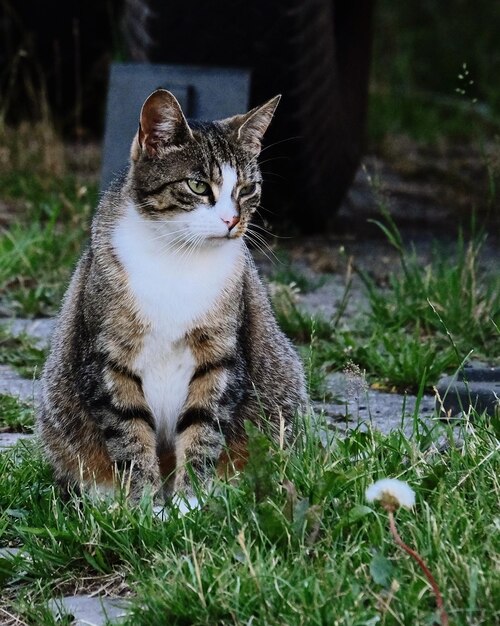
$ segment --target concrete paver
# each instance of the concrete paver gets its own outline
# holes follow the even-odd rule
[[[19,375],[14,369],[7,365],[0,365],[0,394],[13,396],[23,401],[32,403],[36,406],[40,396],[40,382],[37,380],[26,379]]]
[[[81,595],[69,596],[59,599],[50,601],[49,606],[55,617],[60,620],[67,614],[73,617],[72,626],[102,626],[108,622],[118,624],[127,617],[127,613],[128,601],[121,598],[113,598],[93,596],[83,594]]]
[[[22,440],[32,439],[33,435],[24,433],[0,433],[0,452],[9,448],[13,446]]]

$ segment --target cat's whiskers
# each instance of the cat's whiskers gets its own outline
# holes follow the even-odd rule
[[[267,213],[268,213],[271,215],[275,215],[275,212],[265,207],[261,204],[259,204],[255,211],[261,218],[262,219],[264,219],[260,213],[259,209],[261,209]]]
[[[168,239],[170,236],[182,233],[180,234],[189,232],[188,228],[187,227],[183,227],[183,228],[175,230],[176,231],[167,231],[151,239],[154,241],[165,239]],[[190,222],[186,222],[187,225]]]
[[[261,169],[264,164],[267,163],[271,163],[274,161],[290,161],[290,158],[285,156],[278,156],[276,157],[270,157],[270,158],[260,162],[259,165],[260,170],[261,174],[269,174],[269,172],[264,171],[266,170]]]
[[[191,258],[198,247],[205,237],[201,234],[193,234],[189,240],[189,244],[187,248],[181,255],[178,259],[186,264]]]
[[[269,245],[262,236],[254,231],[253,232],[249,226],[243,237],[248,237],[249,241],[273,264],[276,262],[281,263],[280,259],[276,255]],[[271,256],[265,251],[267,250],[273,256]]]
[[[172,244],[183,239],[187,235],[189,234],[190,230],[186,227],[170,233],[165,233],[159,236],[152,239],[152,241],[159,241],[163,242],[167,244]]]
[[[147,209],[152,207],[153,205],[150,199],[142,202],[134,202],[134,206],[138,209]],[[121,205],[116,205],[119,206]]]
[[[192,237],[187,230],[184,234],[177,236],[174,240],[165,242],[166,244],[161,248],[161,252],[167,252],[173,254],[178,254],[182,250],[186,248],[190,243]],[[185,235],[189,235],[186,237]]]
[[[274,254],[271,247],[262,234],[253,230],[254,224],[252,224],[247,226],[247,232],[250,232],[253,236],[256,239],[263,245],[267,248]]]
[[[193,241],[196,239],[197,235],[193,233],[188,233],[187,237],[183,237],[179,244],[169,249],[169,252],[175,255],[178,261],[183,261],[189,254],[193,244]]]
[[[265,171],[261,172],[263,176],[262,177],[263,182],[267,182],[267,177],[269,176],[273,176],[282,180],[286,180],[288,179],[284,176],[280,174],[273,172],[268,171]]]
[[[253,228],[257,228],[262,231],[266,234],[273,237],[277,237],[277,235],[276,235],[269,230],[264,227],[260,225],[255,223],[251,223],[251,227]]]
[[[186,239],[184,243],[175,250],[175,254],[178,262],[184,262],[187,258],[191,249],[194,237],[191,233],[187,239]]]
[[[294,136],[270,144],[261,149],[260,153],[248,161],[244,169],[244,172],[247,173],[250,168],[255,166],[258,160],[266,150],[285,142],[301,139],[301,136]],[[272,157],[260,162],[259,166],[267,162],[279,159],[287,159],[288,157],[277,155],[276,157]]]
[[[269,262],[274,266],[275,262],[262,248],[257,242],[253,240],[250,234],[246,234],[245,236],[246,236],[253,246],[257,249],[267,258]]]
[[[274,233],[259,224],[253,223],[251,224],[252,228],[257,228],[259,229],[269,236],[274,238],[277,239],[292,239],[292,237],[282,236],[278,235]]]

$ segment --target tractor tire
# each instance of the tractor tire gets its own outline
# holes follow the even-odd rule
[[[131,60],[182,64],[246,67],[252,70],[251,106],[257,106],[279,92],[283,97],[266,139],[266,149],[260,158],[265,180],[263,206],[271,212],[265,217],[274,223],[293,222],[303,233],[323,230],[337,210],[357,171],[363,147],[371,50],[373,0],[360,0],[354,3],[331,0],[220,0],[216,3],[194,0],[181,4],[167,0],[125,0],[124,27],[127,48]]]

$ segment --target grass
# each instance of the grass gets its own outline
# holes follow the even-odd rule
[[[492,114],[484,105],[470,102],[461,97],[449,96],[438,96],[434,93],[410,89],[403,91],[397,89],[380,87],[375,83],[371,89],[368,113],[368,126],[370,140],[374,146],[380,145],[385,137],[405,134],[423,145],[436,145],[445,138],[451,143],[455,143],[474,140],[479,136],[492,137],[500,131],[500,116]]]
[[[147,498],[135,509],[119,496],[114,503],[74,498],[64,505],[55,492],[52,474],[34,442],[22,442],[0,456],[0,545],[22,549],[16,558],[0,558],[0,622],[13,613],[29,625],[48,626],[58,623],[47,608],[47,600],[81,591],[134,596],[129,625],[198,624],[336,624],[349,625],[435,624],[435,608],[424,579],[410,560],[395,548],[388,535],[386,514],[364,502],[364,490],[373,481],[386,475],[407,480],[417,493],[417,511],[398,513],[398,527],[405,540],[418,547],[439,582],[453,625],[495,624],[500,620],[500,586],[497,573],[500,421],[475,414],[459,422],[454,436],[446,424],[415,421],[411,437],[398,431],[385,435],[357,427],[344,440],[321,441],[315,427],[304,421],[293,450],[280,450],[261,434],[250,430],[251,460],[237,483],[219,483],[203,509],[180,519],[174,511],[166,522],[154,518]],[[349,283],[337,316],[331,321],[302,312],[293,299],[296,286],[305,292],[320,286],[289,265],[276,272],[272,279],[295,287],[280,289],[274,303],[283,329],[300,344],[313,397],[323,397],[325,372],[354,364],[366,371],[370,381],[386,387],[423,391],[433,384],[441,372],[457,368],[469,352],[492,361],[500,355],[500,276],[483,274],[478,266],[482,239],[459,240],[453,254],[445,256],[437,247],[426,267],[403,241],[387,214],[379,224],[398,253],[400,266],[382,290],[369,273],[361,272],[370,312],[348,319],[342,314],[350,294]],[[49,178],[12,172],[0,176],[8,202],[21,203],[21,220],[0,235],[0,303],[3,311],[32,316],[54,312],[84,239],[96,189],[85,189],[72,177]],[[0,330],[0,359],[31,377],[45,356],[26,335],[13,339],[6,329]],[[0,429],[28,431],[32,428],[33,410],[7,396],[0,396]],[[437,450],[436,441],[463,441]]]
[[[368,311],[348,319],[341,318],[350,293],[350,284],[347,284],[344,299],[334,320],[329,320],[303,312],[286,289],[274,296],[275,309],[283,330],[303,347],[304,356],[312,351],[316,373],[311,390],[313,397],[320,399],[323,390],[317,370],[342,370],[350,363],[354,363],[367,373],[370,380],[380,386],[416,392],[424,379],[425,389],[430,389],[442,373],[456,370],[469,357],[496,363],[500,353],[500,273],[481,271],[479,264],[484,235],[473,235],[467,243],[461,235],[453,250],[444,250],[435,243],[429,262],[424,265],[414,249],[405,244],[388,211],[381,205],[383,219],[377,223],[398,253],[400,267],[390,274],[387,287],[381,288],[367,271],[357,269],[364,286],[369,306]]]
[[[419,324],[422,335],[436,335],[443,332],[451,339],[455,349],[463,354],[474,349],[480,357],[496,357],[500,352],[500,335],[497,330],[500,320],[500,275],[481,273],[478,267],[482,245],[485,239],[484,235],[473,235],[467,244],[460,235],[454,250],[450,253],[441,250],[435,241],[430,262],[424,268],[419,262],[415,249],[407,250],[399,232],[388,211],[384,210],[385,223],[376,222],[398,252],[402,272],[391,274],[389,290],[380,291],[366,273],[361,274],[368,291],[371,307],[371,318],[378,322],[383,321],[387,328],[407,329]]]
[[[269,280],[277,283],[295,286],[300,292],[305,293],[315,290],[320,287],[326,282],[324,276],[316,277],[312,277],[299,269],[292,261],[289,254],[283,250],[279,250],[274,254],[278,262],[269,276]]]
[[[402,3],[397,6],[389,0],[381,0],[375,9],[372,84],[369,108],[369,135],[377,142],[387,133],[403,132],[420,141],[434,143],[444,139],[477,141],[478,137],[491,137],[500,130],[500,89],[494,77],[498,75],[500,64],[498,48],[492,35],[500,26],[500,9],[486,0],[479,0],[475,4],[462,3],[460,17],[449,19],[455,4],[448,0],[437,3],[430,0],[418,4]]]
[[[20,219],[0,231],[0,305],[4,313],[28,317],[52,315],[57,311],[69,277],[86,238],[90,212],[96,201],[96,189],[83,186],[70,176],[60,179],[51,178],[47,180],[36,174],[22,174],[18,172],[9,172],[0,178],[5,201],[16,203],[16,209],[20,214]]]
[[[122,499],[113,504],[74,499],[63,505],[54,493],[51,474],[33,444],[22,444],[0,456],[0,475],[10,477],[0,483],[0,544],[21,547],[22,555],[13,560],[0,560],[0,579],[3,585],[1,608],[17,614],[29,624],[41,626],[57,623],[44,606],[47,600],[81,589],[107,588],[109,592],[133,593],[132,614],[126,624],[143,625],[181,624],[432,624],[435,613],[431,597],[418,568],[389,541],[384,513],[365,504],[363,493],[371,482],[383,476],[400,477],[417,491],[417,511],[398,513],[398,525],[404,538],[419,548],[440,584],[452,624],[492,624],[498,622],[500,589],[494,561],[500,547],[495,527],[500,487],[499,425],[474,415],[474,421],[461,423],[463,447],[450,446],[438,453],[430,444],[441,434],[452,435],[438,423],[432,433],[416,420],[414,435],[407,439],[400,431],[384,437],[376,432],[355,430],[346,439],[322,444],[313,427],[305,421],[293,450],[279,450],[260,433],[250,430],[251,460],[237,483],[220,483],[203,508],[180,519],[174,512],[165,523],[153,518],[147,499],[138,509],[131,508]]]
[[[27,403],[20,401],[14,397],[4,394],[0,394],[0,432],[32,432],[34,424],[34,414],[33,407]]]
[[[35,341],[28,335],[24,333],[14,336],[10,332],[8,326],[0,324],[0,364],[12,366],[19,373],[26,378],[31,378],[36,377],[40,374],[46,355],[46,350],[39,347]]]

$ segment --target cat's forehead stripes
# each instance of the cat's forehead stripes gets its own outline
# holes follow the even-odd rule
[[[220,171],[221,173],[220,178],[220,182],[214,191],[215,201],[228,206],[232,206],[233,201],[232,198],[234,189],[238,180],[238,175],[234,167],[226,163],[221,166]]]

